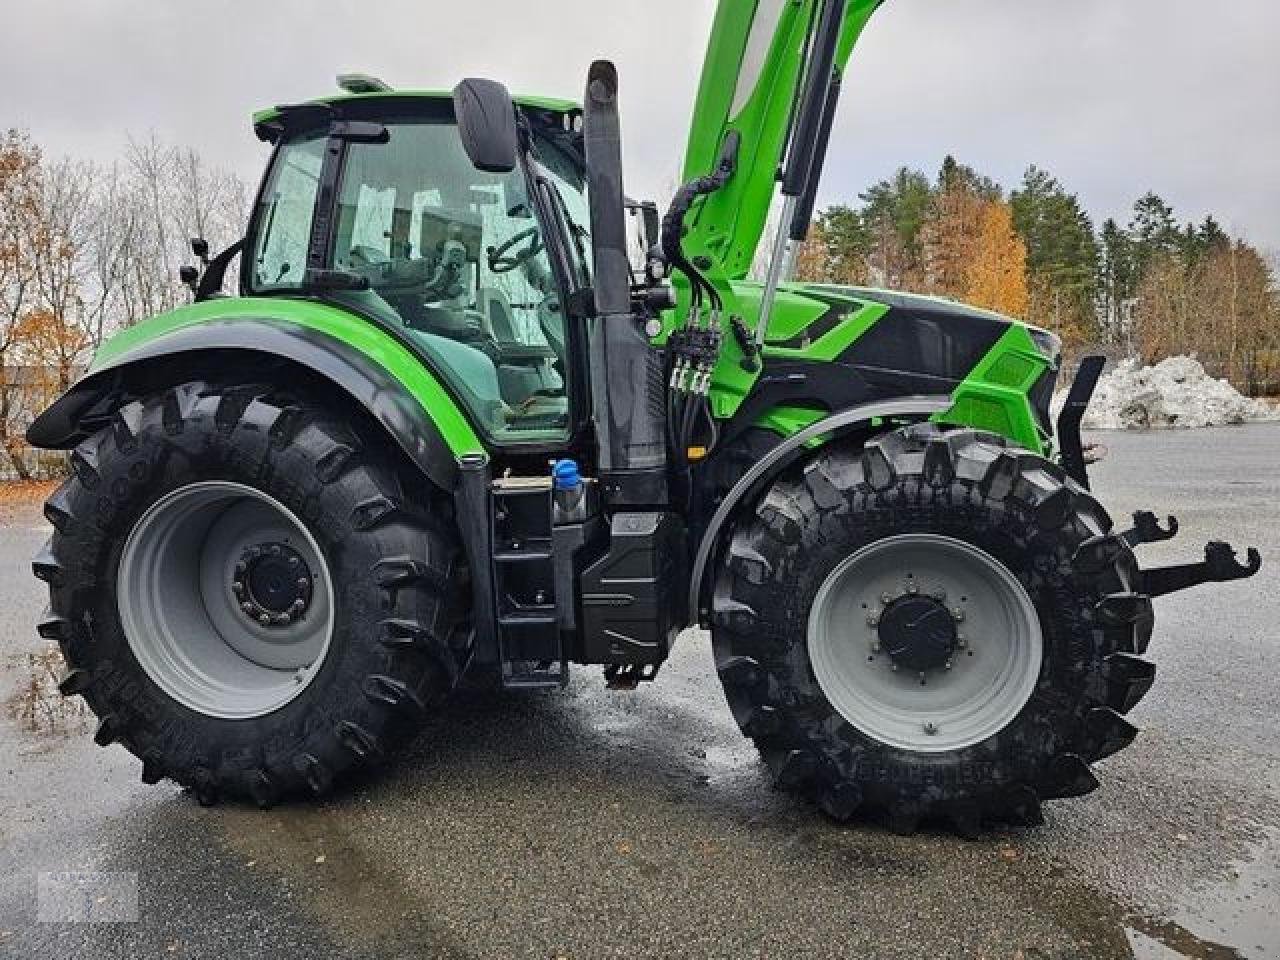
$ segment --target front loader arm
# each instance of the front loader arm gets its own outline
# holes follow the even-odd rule
[[[713,24],[693,114],[683,169],[686,182],[715,170],[726,138],[734,131],[740,137],[734,172],[722,188],[704,199],[688,216],[684,248],[690,259],[709,258],[712,272],[731,280],[747,276],[764,230],[777,183],[783,178],[784,193],[796,192],[802,216],[807,222],[841,76],[859,35],[882,0],[721,0]],[[811,84],[818,93],[817,123],[805,124],[804,94]],[[825,34],[829,42],[826,59],[820,55]]]

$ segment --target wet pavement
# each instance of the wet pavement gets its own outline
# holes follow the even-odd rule
[[[119,747],[97,749],[87,734],[32,734],[13,711],[0,713],[0,956],[421,958],[774,957],[1193,958],[1280,957],[1280,534],[1280,424],[1174,433],[1098,434],[1111,456],[1094,470],[1095,488],[1117,518],[1143,506],[1178,515],[1183,530],[1175,541],[1143,548],[1148,564],[1198,559],[1200,544],[1213,537],[1259,546],[1269,567],[1255,580],[1199,589],[1159,601],[1153,651],[1161,669],[1153,692],[1131,715],[1145,731],[1131,748],[1097,766],[1104,788],[1083,799],[1049,804],[1042,828],[997,830],[970,842],[939,832],[901,838],[871,823],[840,827],[770,787],[754,752],[733,726],[713,673],[706,637],[689,633],[656,683],[634,693],[608,693],[595,671],[580,670],[564,694],[461,700],[394,767],[321,804],[284,806],[265,813],[241,807],[201,808],[171,784],[145,788],[138,780],[140,764]],[[27,562],[48,531],[34,508],[0,516],[0,694],[20,701],[42,599]],[[38,922],[38,876],[67,870],[137,875],[138,922]]]

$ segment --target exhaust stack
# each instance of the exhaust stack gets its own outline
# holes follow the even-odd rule
[[[589,70],[584,101],[584,135],[593,253],[595,315],[589,322],[591,392],[602,486],[606,499],[614,506],[663,506],[667,503],[665,417],[665,390],[661,354],[652,347],[644,330],[646,317],[633,305],[630,267],[627,252],[616,69],[609,61],[595,61]]]

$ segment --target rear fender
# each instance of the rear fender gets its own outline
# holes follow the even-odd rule
[[[114,352],[36,418],[26,434],[31,445],[48,449],[70,449],[102,427],[118,409],[137,398],[178,383],[252,370],[255,363],[267,362],[295,367],[299,372],[338,388],[383,427],[414,465],[442,490],[453,491],[457,482],[457,458],[467,453],[484,453],[479,439],[466,426],[465,418],[428,370],[417,363],[412,383],[393,372],[396,360],[403,367],[405,348],[388,336],[365,324],[378,343],[356,345],[316,327],[270,317],[234,316],[169,328]],[[447,418],[449,430],[441,427],[441,417]]]

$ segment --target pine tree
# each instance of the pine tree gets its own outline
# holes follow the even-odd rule
[[[1030,310],[1032,320],[1085,339],[1091,338],[1096,324],[1095,300],[1099,266],[1099,251],[1091,220],[1075,195],[1067,192],[1051,174],[1033,165],[1025,172],[1022,184],[1010,197],[1014,225],[1026,246],[1028,279],[1032,299]]]
[[[846,206],[838,205],[829,208],[820,215],[819,220],[826,239],[826,256],[827,270],[831,282],[844,283],[865,283],[868,275],[868,260],[874,248],[874,235],[862,214]]]
[[[922,281],[922,250],[921,233],[928,215],[933,193],[930,181],[925,174],[903,167],[891,179],[878,182],[859,196],[863,203],[862,218],[874,238],[870,264],[876,282],[889,286],[914,286]]]
[[[1178,229],[1172,207],[1153,191],[1149,191],[1135,202],[1131,221],[1128,228],[1133,244],[1133,256],[1137,278],[1141,280],[1156,259],[1182,252],[1181,236]]]
[[[1101,254],[1099,272],[1100,309],[1105,337],[1110,342],[1129,342],[1129,307],[1135,294],[1137,279],[1131,236],[1109,217],[1103,225],[1100,237]]]

